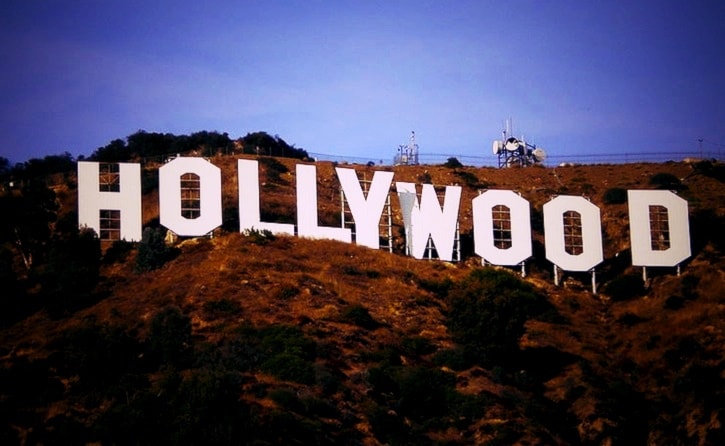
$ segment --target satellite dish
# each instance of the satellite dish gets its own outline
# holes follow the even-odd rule
[[[505,144],[505,149],[508,151],[514,151],[518,150],[520,146],[520,143],[516,138],[512,137],[508,138]]]
[[[546,153],[543,149],[539,148],[537,148],[533,150],[532,154],[536,161],[539,162],[543,162],[546,158]]]
[[[492,147],[493,154],[497,155],[502,149],[503,147],[503,141],[501,141],[495,140],[497,141],[493,141],[493,149]]]

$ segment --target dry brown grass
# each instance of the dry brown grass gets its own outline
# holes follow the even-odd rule
[[[367,444],[377,444],[364,413],[368,389],[363,378],[369,365],[360,355],[399,345],[404,337],[423,336],[440,350],[454,345],[445,325],[446,301],[421,286],[421,281],[438,282],[448,279],[458,282],[481,263],[475,258],[453,265],[435,261],[419,261],[404,256],[331,241],[279,236],[263,244],[235,232],[218,231],[216,238],[183,241],[180,255],[159,270],[140,274],[133,272],[133,260],[104,267],[102,285],[110,296],[66,319],[52,320],[41,311],[0,332],[0,344],[17,356],[32,358],[46,357],[49,342],[91,315],[101,322],[128,324],[144,338],[154,313],[171,303],[191,317],[194,338],[213,343],[230,336],[238,327],[283,324],[299,327],[321,345],[337,353],[336,359],[318,359],[343,374],[347,393],[334,396],[336,403],[360,416],[358,427]],[[469,395],[489,395],[494,403],[465,433],[449,431],[430,434],[442,441],[460,435],[471,442],[493,440],[498,428],[522,425],[520,441],[543,442],[544,427],[532,424],[522,402],[542,398],[562,406],[575,421],[582,442],[604,441],[607,424],[613,422],[600,412],[605,397],[601,382],[623,381],[652,402],[667,399],[683,407],[667,415],[666,423],[690,411],[702,414],[683,429],[702,444],[708,421],[698,402],[678,394],[674,386],[694,360],[722,369],[725,352],[725,263],[720,252],[709,246],[695,253],[678,278],[671,269],[654,276],[645,297],[615,302],[605,295],[591,295],[587,283],[568,282],[571,286],[554,287],[549,270],[532,267],[527,280],[539,289],[562,317],[563,323],[528,321],[520,346],[526,352],[548,347],[575,358],[536,390],[521,390],[509,382],[500,382],[492,371],[476,367],[456,373],[458,390]],[[585,194],[601,209],[606,259],[629,247],[626,205],[604,205],[603,196],[608,188],[650,188],[649,179],[656,173],[670,173],[682,179],[688,188],[680,193],[690,202],[691,213],[707,209],[722,217],[725,187],[714,179],[692,173],[691,166],[679,163],[520,169],[460,168],[491,188],[518,190],[537,212],[555,193]],[[278,179],[260,172],[262,211],[273,215],[295,215],[294,160],[277,159],[291,171]],[[339,186],[332,163],[317,163],[319,214],[321,224],[339,224],[340,205]],[[439,166],[395,167],[395,181],[417,182],[426,173],[437,186],[461,183],[462,176]],[[222,169],[224,208],[237,208],[236,157],[217,157],[211,161]],[[683,276],[697,276],[696,299],[687,299],[679,309],[667,308],[668,297],[682,294]],[[378,324],[376,328],[362,328],[342,317],[350,306],[363,306]],[[472,231],[471,202],[479,190],[465,186],[460,213],[461,232]],[[239,311],[214,317],[203,307],[208,301],[231,301]],[[703,351],[681,353],[684,365],[674,365],[670,359],[682,341],[695,341]],[[158,217],[157,193],[144,196],[144,222]],[[255,376],[254,384],[294,386],[264,375]],[[355,168],[359,176],[370,178],[374,170],[365,166],[341,166]],[[397,200],[393,195],[394,225],[402,226]],[[276,407],[268,398],[251,398],[263,407]],[[722,421],[722,410],[707,413]],[[655,443],[668,440],[653,433]],[[534,239],[542,242],[544,235],[536,231]],[[294,384],[296,391],[310,391]],[[72,189],[62,196],[73,197]]]

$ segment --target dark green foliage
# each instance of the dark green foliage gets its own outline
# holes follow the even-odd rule
[[[354,304],[345,308],[342,313],[342,320],[366,329],[374,329],[380,325],[370,314],[368,309],[363,306],[358,304]]]
[[[92,229],[84,229],[80,231],[76,230],[65,238],[55,237],[50,244],[47,260],[41,275],[43,286],[43,292],[46,297],[48,310],[54,315],[59,315],[67,311],[74,311],[89,303],[93,289],[98,281],[99,275],[101,255],[100,242]]]
[[[655,186],[659,189],[680,190],[686,188],[681,182],[679,178],[672,174],[668,173],[657,173],[650,177],[649,184]]]
[[[310,384],[314,383],[315,379],[314,369],[312,363],[295,354],[286,352],[281,352],[271,357],[261,365],[261,370],[275,376],[280,379],[305,384]]]
[[[635,314],[627,312],[618,318],[617,317],[617,322],[627,327],[631,327],[640,323],[646,321],[646,320]]]
[[[476,269],[463,280],[452,287],[447,298],[449,309],[447,325],[455,340],[476,357],[478,363],[488,365],[498,362],[506,363],[518,349],[518,340],[523,335],[525,321],[534,318],[553,318],[556,314],[553,308],[542,295],[537,292],[529,285],[508,272],[491,269]]]
[[[210,320],[238,316],[241,312],[241,307],[239,303],[233,300],[222,298],[223,299],[212,300],[204,302],[202,306],[202,310],[204,317]]]
[[[176,135],[169,133],[157,133],[140,130],[126,138],[127,143],[120,139],[114,140],[104,147],[98,148],[89,158],[94,161],[117,162],[127,161],[135,159],[154,159],[161,162],[164,157],[186,154],[193,151],[195,155],[210,156],[219,153],[230,153],[232,142],[226,133],[221,134],[215,131],[201,131],[186,135]]]
[[[178,254],[178,249],[167,246],[165,240],[166,230],[161,227],[152,228],[147,226],[143,232],[141,241],[138,246],[138,251],[135,268],[136,272],[145,272],[154,270],[159,268]]]
[[[445,298],[448,292],[453,285],[453,281],[447,277],[441,280],[422,278],[418,278],[416,282],[422,288],[427,291],[434,293],[437,297],[441,298]]]
[[[262,167],[266,175],[267,180],[274,183],[287,183],[282,177],[282,175],[288,173],[289,169],[275,158],[267,156],[259,157],[259,163]]]
[[[243,234],[247,239],[251,243],[257,245],[266,245],[276,240],[276,236],[270,231],[266,229],[259,230],[252,228],[244,231]]]
[[[627,202],[627,190],[622,188],[611,188],[606,190],[603,196],[603,202],[606,204],[623,204]]]
[[[27,303],[21,299],[21,288],[19,285],[17,275],[13,266],[13,255],[11,251],[4,246],[0,245],[0,287],[3,291],[0,297],[0,326],[13,320],[20,315]]]
[[[422,183],[427,184],[432,184],[432,177],[428,171],[427,170],[417,176],[418,183]]]
[[[403,414],[415,419],[423,419],[447,415],[449,411],[448,402],[448,397],[455,387],[455,376],[436,368],[418,367],[403,367],[398,373],[396,377],[399,393],[398,406]]]
[[[457,158],[453,157],[449,157],[445,163],[443,165],[444,167],[451,168],[462,168],[463,166]]]
[[[154,315],[151,325],[151,329],[149,337],[149,347],[154,356],[163,364],[169,364],[179,366],[185,364],[189,359],[192,343],[191,319],[186,315],[177,307],[173,306],[168,306]]]
[[[260,363],[260,369],[283,380],[307,384],[313,383],[315,379],[313,361],[316,356],[316,343],[308,338],[297,328],[288,326],[271,326],[263,329],[255,334],[262,359]]]
[[[0,221],[0,242],[11,242],[22,257],[26,268],[30,270],[42,255],[51,237],[51,224],[56,221],[58,206],[55,193],[40,180],[27,180],[24,184],[19,193],[0,195],[0,213],[3,217]]]
[[[143,350],[138,342],[128,331],[126,327],[100,323],[93,319],[88,319],[83,325],[68,330],[58,342],[57,348],[60,354],[56,363],[60,374],[69,378],[75,375],[79,378],[75,385],[77,390],[90,391],[108,390],[112,387],[120,384],[122,375],[138,372],[140,366],[139,357]]]
[[[378,439],[395,444],[421,444],[426,441],[415,432],[428,429],[443,430],[449,426],[464,428],[474,420],[482,415],[488,403],[484,398],[464,395],[457,392],[455,388],[455,375],[433,367],[419,366],[403,366],[383,361],[380,366],[369,369],[367,375],[372,394],[377,403],[369,412],[371,424]]]
[[[73,172],[75,169],[75,162],[72,156],[68,151],[62,154],[56,155],[48,155],[41,159],[34,158],[15,166],[12,171],[14,177],[24,183],[43,178],[53,174]]]
[[[673,295],[668,297],[665,301],[664,308],[671,310],[677,310],[683,307],[686,300],[681,296]]]
[[[687,274],[682,277],[681,282],[681,291],[684,298],[690,300],[698,299],[699,295],[697,288],[700,282],[700,278],[697,276],[691,274]]]
[[[244,147],[244,153],[251,154],[292,158],[301,159],[305,159],[309,157],[305,150],[295,148],[286,143],[283,139],[276,135],[274,137],[264,132],[253,132],[246,135],[240,139]]]
[[[131,251],[135,248],[136,244],[125,240],[115,240],[112,244],[105,252],[103,255],[102,262],[105,264],[124,263]]]
[[[715,179],[720,182],[725,182],[725,164],[718,162],[705,161],[701,161],[696,163],[693,167],[695,172]]]
[[[401,342],[401,347],[404,353],[410,356],[415,356],[415,357],[429,354],[434,352],[436,348],[429,339],[421,336],[404,337]]]
[[[489,184],[485,182],[480,182],[477,176],[469,171],[461,170],[454,170],[453,173],[455,175],[467,186],[474,189],[485,189],[489,187]]]
[[[645,289],[643,280],[641,275],[634,273],[630,273],[621,275],[608,282],[604,287],[603,292],[609,296],[613,301],[622,301],[631,299],[635,297],[644,295],[646,291]]]
[[[436,365],[445,366],[453,370],[460,371],[467,369],[475,362],[475,358],[473,356],[467,349],[460,347],[453,347],[455,348],[439,350],[433,357],[433,361]]]
[[[611,438],[614,444],[647,444],[648,421],[651,417],[648,408],[648,404],[644,396],[622,380],[616,379],[606,383],[606,388],[602,392],[601,399],[598,405],[598,414],[604,418],[614,421],[613,425],[607,427],[603,434],[602,440],[607,437]]]
[[[275,295],[275,298],[282,300],[287,300],[292,298],[298,295],[300,291],[297,286],[289,285],[284,285],[279,289]]]
[[[154,388],[142,389],[130,398],[118,399],[93,425],[89,436],[104,444],[137,444],[206,445],[249,444],[263,428],[254,426],[254,413],[239,397],[242,379],[239,374],[221,369],[203,367],[182,375],[170,369]]]

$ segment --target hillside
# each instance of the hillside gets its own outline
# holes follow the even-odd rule
[[[240,235],[233,226],[237,204],[236,157],[220,156],[210,160],[222,169],[225,224],[210,237],[180,240],[160,269],[138,271],[139,244],[105,250],[97,281],[87,296],[63,295],[63,305],[47,300],[43,282],[21,295],[37,302],[6,322],[0,331],[0,437],[2,444],[502,444],[723,444],[725,415],[725,261],[722,256],[725,191],[720,165],[675,163],[508,169],[414,166],[394,167],[395,181],[464,186],[459,218],[464,260],[456,263],[412,259],[403,255],[402,220],[394,194],[394,253],[335,242],[255,233]],[[678,277],[674,268],[651,269],[647,286],[628,260],[629,237],[626,203],[611,199],[612,189],[651,189],[667,186],[689,202],[693,254]],[[567,274],[558,288],[543,252],[542,205],[557,194],[585,195],[601,209],[605,262],[598,268],[599,294],[591,294],[589,274]],[[531,203],[534,252],[524,280],[514,269],[486,267],[472,253],[471,200],[484,188],[515,190]],[[262,217],[267,221],[295,222],[294,159],[261,158]],[[317,163],[320,224],[340,225],[340,192],[332,163]],[[61,217],[72,217],[76,208],[75,179],[71,173],[52,181]],[[144,165],[144,226],[158,223],[158,193],[153,184],[158,165]],[[352,166],[362,180],[387,167]],[[33,282],[18,275],[17,282]]]

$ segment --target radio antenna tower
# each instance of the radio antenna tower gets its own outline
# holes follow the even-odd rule
[[[508,118],[505,122],[502,132],[502,140],[493,141],[493,154],[498,157],[498,168],[511,167],[520,167],[531,166],[545,161],[546,157],[546,152],[535,145],[527,143],[523,137],[517,138],[512,135],[512,118]]]
[[[415,141],[415,132],[412,130],[409,143],[407,145],[403,144],[399,145],[397,153],[395,156],[394,165],[419,165],[418,145]]]

